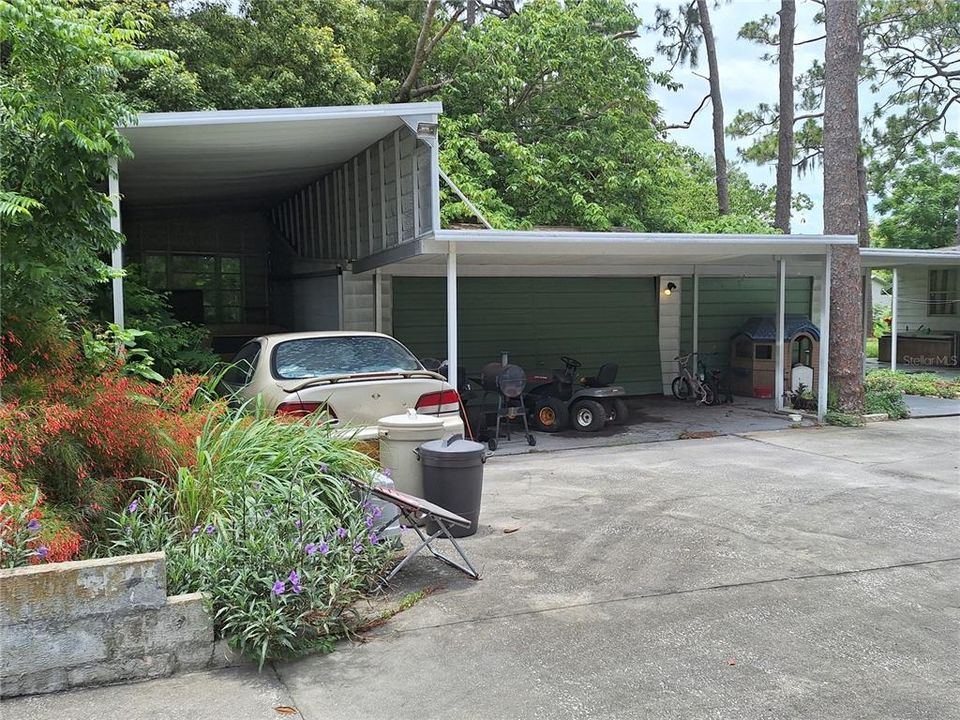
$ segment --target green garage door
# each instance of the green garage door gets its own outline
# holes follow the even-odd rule
[[[593,374],[603,362],[616,362],[620,367],[618,381],[631,394],[660,393],[656,292],[653,278],[460,278],[458,284],[459,322],[459,363],[472,375],[487,363],[499,360],[501,351],[509,352],[511,361],[530,371],[560,368],[560,355],[568,355],[582,361],[586,373]],[[446,336],[445,279],[393,277],[393,334],[419,357],[446,358]]]

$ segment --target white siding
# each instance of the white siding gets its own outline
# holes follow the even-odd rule
[[[945,331],[960,332],[960,307],[956,315],[928,315],[929,279],[929,267],[920,266],[916,267],[904,267],[899,270],[897,323],[899,332],[913,331],[922,326],[936,332]]]
[[[677,375],[677,364],[674,358],[680,354],[681,302],[681,276],[660,276],[658,283],[659,329],[659,341],[662,387],[663,395],[672,395],[671,387],[673,378]],[[676,287],[670,296],[664,295],[664,290],[671,281]]]

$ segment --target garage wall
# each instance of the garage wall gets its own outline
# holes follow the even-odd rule
[[[778,294],[777,278],[773,277],[701,277],[699,283],[699,347],[701,358],[708,367],[723,367],[729,363],[730,336],[750,317],[776,315]],[[811,301],[814,280],[809,277],[787,277],[786,282],[786,314],[810,317],[817,323],[818,318],[811,316]],[[681,352],[688,352],[692,347],[693,278],[684,277],[681,286]]]
[[[487,363],[498,360],[502,350],[509,351],[511,360],[529,371],[559,368],[559,355],[569,355],[583,362],[585,373],[594,373],[603,362],[617,362],[620,366],[618,381],[632,394],[660,393],[660,380],[656,298],[654,278],[460,278],[458,283],[460,362],[471,374]],[[393,278],[393,334],[420,357],[446,358],[446,335],[445,278]]]
[[[921,326],[938,332],[949,331],[960,332],[960,309],[955,315],[930,315],[929,294],[930,283],[929,278],[931,268],[922,266],[900,268],[898,272],[898,331],[903,332],[916,329]],[[947,269],[945,266],[936,269]],[[955,268],[953,272],[960,272]]]

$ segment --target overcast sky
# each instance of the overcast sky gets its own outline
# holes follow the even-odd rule
[[[780,0],[734,0],[710,12],[716,40],[726,125],[731,122],[738,110],[755,108],[760,101],[776,105],[778,98],[778,69],[776,65],[763,62],[759,57],[766,51],[761,45],[737,38],[737,34],[744,22],[778,12]],[[653,94],[663,108],[664,119],[669,123],[683,123],[708,91],[707,82],[687,68],[676,68],[673,77],[685,86],[675,93],[660,87],[655,88]],[[796,233],[818,233],[822,231],[822,175],[819,168],[799,178],[795,175],[793,189],[808,195],[815,202],[812,210],[794,214],[792,231]],[[712,111],[708,103],[699,114],[689,129],[670,131],[675,140],[708,154],[713,154]],[[727,137],[726,154],[729,162],[738,162],[754,182],[775,185],[775,164],[758,166],[739,160],[736,147],[750,145],[749,140],[738,141]],[[815,25],[813,18],[818,6],[808,0],[800,0],[797,4],[796,41],[822,35],[822,26]],[[796,75],[808,67],[812,60],[823,56],[823,41],[797,47],[795,55]],[[657,1],[635,0],[638,13],[645,24],[652,23]],[[654,56],[657,39],[655,33],[645,33],[636,42],[638,49],[645,55]],[[706,55],[701,52],[699,73],[706,74]],[[664,58],[655,60],[655,67],[665,70],[668,66]],[[667,7],[674,7],[677,3],[660,2]]]

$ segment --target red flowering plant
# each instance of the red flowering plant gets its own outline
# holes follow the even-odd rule
[[[0,471],[4,472],[17,502],[9,501],[3,513],[4,527],[18,527],[16,518],[30,499],[16,488],[37,487],[37,508],[44,506],[52,521],[42,525],[50,540],[42,555],[18,556],[18,562],[69,559],[79,553],[81,532],[88,540],[98,533],[98,524],[109,512],[126,504],[134,488],[133,477],[163,478],[175,473],[178,466],[189,461],[192,447],[210,412],[196,407],[195,399],[206,378],[180,374],[160,383],[145,378],[141,372],[129,373],[123,361],[124,352],[112,358],[91,358],[80,344],[61,333],[42,328],[27,340],[8,330],[0,339],[0,381],[4,395],[0,407]]]

